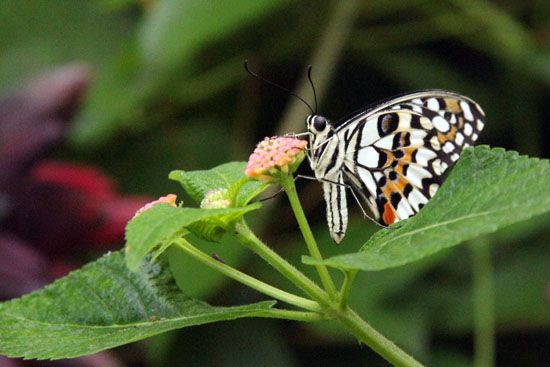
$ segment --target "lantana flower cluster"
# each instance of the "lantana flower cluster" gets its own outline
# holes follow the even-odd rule
[[[307,141],[291,137],[274,137],[266,138],[259,143],[250,157],[245,172],[247,176],[266,182],[277,180],[281,174],[290,174],[294,172],[305,157],[305,149],[307,145]]]

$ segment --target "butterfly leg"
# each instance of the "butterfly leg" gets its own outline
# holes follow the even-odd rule
[[[375,224],[379,226],[379,227],[386,228],[386,227],[382,225],[376,220],[369,215],[368,214],[363,207],[361,202],[355,192],[352,186],[351,185],[347,185],[351,192],[363,215]]]
[[[350,190],[354,199],[359,207],[363,215],[368,219],[377,225],[383,228],[387,228],[381,225],[377,220],[373,218],[367,213],[357,195],[354,190],[352,186],[343,182],[339,182],[333,181],[326,179],[320,179],[310,176],[301,175],[297,175],[296,178],[301,178],[318,181],[330,183],[330,184],[342,186]]]
[[[296,138],[304,136],[311,136],[311,133],[309,132],[304,132],[300,133],[287,133],[283,136],[288,137],[294,137]]]
[[[284,190],[285,189],[281,188],[278,190],[273,194],[268,197],[260,199],[259,201],[262,202],[267,201],[273,199],[283,192]],[[305,176],[303,177],[299,175],[298,175],[294,177],[294,181],[296,181],[299,177],[304,178],[305,178]],[[306,177],[309,178],[311,177]]]
[[[260,199],[259,201],[262,202],[267,201],[273,199],[283,192],[284,190],[285,189],[281,188],[278,190],[273,194],[268,197]]]

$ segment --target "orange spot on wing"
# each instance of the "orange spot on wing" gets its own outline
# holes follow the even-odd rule
[[[445,134],[438,132],[437,135],[439,143],[442,145],[447,141],[454,141],[456,137],[458,130],[456,126],[451,126],[451,127],[450,131]]]
[[[457,129],[456,126],[451,126],[451,127],[450,131],[446,134],[446,139],[450,141],[454,141],[457,133]]]
[[[418,149],[414,147],[410,147],[405,149],[404,148],[404,153],[405,153],[404,157],[401,159],[406,162],[411,162],[412,160],[412,154]]]
[[[408,182],[401,176],[400,175],[396,183],[395,184],[397,188],[400,192],[403,192],[405,187],[406,186]]]
[[[382,218],[387,225],[389,225],[395,222],[396,216],[395,212],[389,202],[387,202],[384,206],[384,210]]]
[[[458,113],[462,111],[458,103],[458,100],[451,98],[444,98],[445,103],[446,105],[446,109],[454,113]]]
[[[393,187],[393,186],[389,180],[385,183],[387,184],[383,187],[381,187],[381,190],[385,197],[389,200],[390,197],[392,192],[396,191],[395,190]]]

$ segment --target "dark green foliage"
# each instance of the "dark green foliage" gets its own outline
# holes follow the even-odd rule
[[[214,307],[184,295],[175,284],[169,271],[159,263],[145,263],[137,274],[126,269],[124,256],[117,252],[107,255],[45,288],[22,298],[1,304],[0,309],[0,353],[7,356],[46,359],[68,358],[88,354],[146,338],[169,330],[242,317],[252,316],[257,312],[268,309],[274,302],[268,302],[236,307]]]
[[[276,132],[287,107],[287,95],[258,83],[241,69],[246,57],[259,73],[293,90],[306,65],[313,62],[313,78],[316,85],[328,84],[329,93],[320,92],[320,112],[334,119],[379,99],[421,88],[452,89],[476,99],[488,114],[481,142],[537,157],[549,156],[548,103],[550,72],[548,28],[550,9],[547,1],[399,1],[377,0],[361,2],[335,62],[325,67],[327,50],[318,47],[335,13],[332,2],[238,1],[212,9],[212,1],[65,0],[56,2],[6,0],[0,4],[0,82],[5,87],[20,86],[25,78],[75,60],[92,64],[95,78],[72,130],[70,143],[56,149],[56,158],[102,165],[118,182],[123,192],[157,197],[180,188],[164,178],[173,169],[205,169],[228,161],[245,159],[258,139]],[[546,162],[490,150],[494,156],[486,163],[525,164],[523,173],[529,177],[519,192],[507,191],[513,205],[522,193],[529,193],[525,206],[513,211],[505,205],[508,198],[473,180],[493,183],[493,179],[465,172],[461,161],[431,204],[400,228],[383,231],[368,239],[378,228],[361,219],[354,202],[348,236],[341,246],[333,246],[327,235],[322,198],[314,183],[299,182],[301,197],[326,259],[334,266],[384,271],[359,273],[349,302],[384,334],[431,365],[469,365],[471,351],[440,345],[450,334],[463,346],[470,345],[472,329],[471,277],[468,248],[455,245],[482,232],[493,250],[497,332],[506,331],[544,342],[550,322],[547,297],[550,227],[548,214],[525,220],[542,208],[549,178]],[[324,323],[311,326],[286,322],[264,337],[274,341],[272,350],[283,344],[285,357],[291,354],[304,364],[341,364],[342,351],[358,350],[356,341]],[[243,291],[228,280],[172,248],[167,253],[179,286],[195,296],[237,304],[256,293]],[[283,203],[254,213],[257,231],[275,250],[298,265],[305,251],[294,231],[294,222]],[[224,325],[209,327],[216,335],[214,344],[191,343],[202,338],[195,328],[159,341],[155,350],[173,365],[188,364],[189,354],[179,352],[182,344],[197,355],[208,356],[212,345],[237,345],[224,365],[239,365],[241,355],[236,332],[224,334]],[[210,254],[216,253],[233,266],[285,289],[290,286],[261,261],[251,262],[248,252],[225,236],[216,244],[188,235],[199,248]],[[40,352],[53,334],[44,335],[40,328],[54,320],[58,310],[49,310],[39,325],[8,319],[13,328],[0,330],[0,346],[6,346],[5,336],[24,338],[35,330],[40,343],[30,347],[32,339],[13,342],[23,352]],[[428,229],[467,209],[444,207],[462,200],[483,211],[474,200],[463,197],[470,190],[497,198],[491,222],[462,219],[453,224]],[[190,229],[207,238],[210,226],[183,228],[199,211],[188,211],[180,222],[176,214],[171,228],[160,226],[133,261],[138,266],[150,250],[163,249],[164,239]],[[543,359],[532,348],[536,341],[497,351],[497,356],[513,355],[515,365],[522,365],[522,353],[529,356],[529,367]],[[268,352],[253,356],[256,365],[286,365],[288,361]],[[234,202],[237,214],[255,193],[257,186]],[[370,364],[368,347],[349,366]],[[170,177],[190,183],[195,172],[176,172]],[[282,133],[303,132],[302,117]],[[205,192],[214,187],[189,193],[199,204]],[[518,183],[519,175],[506,176],[503,169],[498,177]],[[24,300],[0,306],[11,311]],[[480,150],[460,159],[479,158]],[[314,275],[312,266],[302,266],[304,272]],[[312,102],[309,85],[303,97]],[[140,272],[127,275],[141,280]],[[56,308],[65,310],[62,298]],[[116,255],[123,271],[122,256]],[[500,359],[498,365],[512,362]]]
[[[324,261],[328,265],[342,269],[378,270],[398,266],[421,259],[441,250],[474,238],[482,234],[494,232],[499,228],[527,219],[550,210],[550,186],[547,181],[550,176],[550,165],[548,161],[519,155],[515,152],[507,152],[502,149],[490,149],[484,146],[466,150],[440,190],[419,214],[404,222],[378,232],[368,240],[356,254],[339,255]],[[315,263],[306,257],[305,262]]]

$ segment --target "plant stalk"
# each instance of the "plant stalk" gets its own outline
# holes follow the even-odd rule
[[[352,285],[354,281],[358,271],[356,270],[352,270],[345,272],[345,276],[340,293],[340,309],[345,310],[347,307],[350,293]]]
[[[357,272],[358,271],[351,271],[347,273],[341,291],[340,298],[338,299],[336,290],[327,269],[325,265],[319,265],[317,269],[328,293],[332,296],[330,300],[329,307],[324,314],[334,317],[361,342],[363,342],[391,363],[397,366],[421,366],[421,364],[376,330],[347,306],[350,291]],[[322,257],[304,213],[297,195],[293,177],[288,176],[282,179],[281,185],[287,194],[290,202],[311,255],[316,260],[322,261]]]
[[[290,310],[274,308],[264,311],[260,311],[254,316],[264,318],[271,318],[291,320],[297,321],[308,322],[316,322],[326,320],[326,319],[322,314],[315,312],[307,312]]]
[[[322,289],[310,279],[298,270],[260,240],[251,230],[243,220],[235,225],[236,236],[239,241],[258,255],[272,266],[281,274],[301,289],[308,295],[324,307],[330,307],[331,303],[329,298],[325,291]]]
[[[323,259],[316,242],[298,197],[293,176],[288,175],[281,180],[281,184],[287,195],[305,241],[311,256],[316,260],[322,262]],[[335,300],[337,297],[337,290],[327,268],[324,264],[315,265],[316,268],[322,283],[330,298]]]
[[[495,358],[494,354],[495,346],[494,295],[492,280],[492,269],[490,248],[490,244],[483,239],[479,239],[470,244],[472,260],[473,290],[474,341],[475,345],[474,364],[475,367],[490,367],[495,365]]]
[[[335,313],[335,316],[339,322],[359,340],[368,346],[388,361],[395,366],[418,367],[423,365],[406,353],[395,344],[381,334],[352,310],[348,308]]]
[[[397,366],[420,366],[422,365],[377,331],[348,307],[342,307],[342,300],[330,299],[326,293],[307,277],[282,258],[256,237],[245,223],[242,221],[236,224],[236,236],[244,245],[250,248],[296,285],[302,289],[319,302],[300,297],[279,289],[241,272],[211,257],[195,247],[183,238],[173,240],[174,245],[202,263],[237,281],[274,298],[290,304],[314,312],[309,312],[275,309],[257,312],[256,317],[285,319],[308,322],[320,321],[326,319],[335,319],[361,342],[367,345],[391,363]],[[347,299],[356,271],[348,274],[342,288],[342,295]]]
[[[264,294],[297,307],[308,310],[318,312],[323,310],[317,302],[295,295],[272,286],[242,272],[213,258],[195,247],[183,238],[173,240],[173,244],[200,262],[241,283]]]

